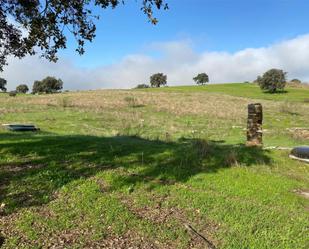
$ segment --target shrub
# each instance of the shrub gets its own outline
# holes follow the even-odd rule
[[[153,74],[150,78],[150,81],[151,87],[159,87],[167,84],[167,76],[162,73],[155,73],[157,74]]]
[[[192,79],[197,83],[195,84],[201,85],[205,84],[209,82],[209,76],[205,73],[201,73],[199,74],[195,77]]]
[[[9,94],[9,96],[14,97],[18,94],[17,93],[16,91],[10,91]]]
[[[22,84],[16,87],[16,92],[19,93],[25,93],[29,91],[29,89],[27,85],[26,84]]]
[[[262,77],[260,76],[258,76],[257,81],[259,85],[262,90],[268,91],[272,93],[276,92],[278,90],[283,90],[286,84],[286,75],[287,73],[282,70],[278,69],[271,69],[264,73]]]
[[[139,84],[134,88],[139,89],[146,88],[150,88],[150,86],[146,84]]]

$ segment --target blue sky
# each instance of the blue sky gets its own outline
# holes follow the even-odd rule
[[[88,67],[114,63],[126,54],[146,51],[150,43],[182,39],[190,40],[195,51],[221,51],[234,52],[246,48],[253,48],[266,46],[284,40],[289,39],[308,32],[309,22],[309,1],[303,0],[181,0],[167,0],[171,9],[155,13],[160,22],[157,26],[151,25],[141,11],[139,11],[141,1],[128,0],[126,5],[113,9],[97,10],[101,17],[97,24],[97,36],[94,42],[86,45],[87,52],[82,58],[75,54],[74,49],[76,45],[73,39],[69,40],[68,50],[62,51],[61,55],[72,57],[78,65]]]
[[[12,89],[20,83],[32,84],[34,80],[39,80],[49,75],[62,78],[66,89],[130,88],[142,83],[148,83],[150,74],[162,72],[168,75],[168,85],[185,85],[194,84],[192,79],[197,73],[204,72],[208,73],[211,83],[241,82],[255,80],[257,76],[272,68],[279,68],[288,72],[288,79],[297,78],[309,83],[309,0],[167,0],[171,9],[167,11],[155,11],[160,23],[155,26],[151,25],[140,9],[142,0],[127,0],[127,5],[121,5],[115,9],[95,10],[101,17],[97,23],[97,36],[93,43],[86,43],[86,53],[80,57],[75,51],[76,45],[74,39],[70,38],[68,42],[68,48],[59,53],[59,61],[55,64],[42,59],[37,56],[27,57],[21,60],[11,58],[3,74],[8,81],[8,88]]]

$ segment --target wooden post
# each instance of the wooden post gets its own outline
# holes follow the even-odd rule
[[[259,102],[254,104],[249,104],[248,107],[248,111],[247,132],[247,141],[246,145],[249,146],[261,146],[263,145],[262,138],[262,129],[263,113],[262,106]]]

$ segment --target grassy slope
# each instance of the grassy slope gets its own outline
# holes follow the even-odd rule
[[[234,96],[245,97],[255,99],[277,100],[284,101],[294,101],[301,102],[307,99],[308,102],[309,96],[309,87],[300,88],[290,87],[286,88],[287,93],[270,94],[266,92],[262,92],[258,86],[254,84],[235,83],[233,84],[213,84],[201,86],[184,86],[170,87],[164,88],[164,91],[170,91],[193,92],[198,92],[205,91],[211,93],[221,93],[230,95]],[[156,91],[158,89],[149,89],[152,91]],[[158,91],[162,91],[161,89]]]
[[[265,145],[291,146],[309,142],[286,129],[296,127],[308,127],[309,117],[309,104],[301,103],[307,92],[290,90],[286,95],[262,95],[251,85],[222,85],[218,86],[168,88],[148,91],[103,91],[63,94],[50,96],[19,96],[15,98],[0,97],[2,122],[34,122],[43,129],[40,133],[15,133],[0,131],[0,203],[5,203],[0,220],[1,236],[5,239],[4,248],[47,248],[53,246],[75,248],[99,247],[104,248],[126,248],[130,246],[141,248],[205,248],[204,242],[186,231],[184,224],[189,223],[219,248],[308,248],[308,229],[309,223],[308,200],[294,193],[294,189],[309,189],[309,172],[308,165],[288,159],[288,151],[271,151],[246,148],[242,145],[245,137],[246,105],[253,100],[212,93],[208,91],[259,98],[290,99],[294,102],[261,100],[265,111]]]

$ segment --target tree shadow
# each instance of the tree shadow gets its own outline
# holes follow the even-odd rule
[[[258,148],[248,148],[241,144],[232,145],[226,144],[222,141],[207,141],[196,139],[182,139],[172,142],[167,142],[126,136],[104,137],[76,135],[74,136],[42,134],[37,135],[13,133],[0,134],[0,141],[6,139],[7,143],[0,143],[0,155],[8,159],[0,161],[0,203],[4,201],[6,205],[5,214],[9,214],[25,207],[41,205],[50,202],[59,188],[75,180],[88,178],[95,175],[99,172],[121,168],[127,174],[115,175],[113,188],[128,186],[141,182],[157,180],[161,184],[172,184],[178,182],[185,182],[191,177],[201,172],[214,173],[223,168],[227,168],[236,164],[243,165],[247,167],[258,163],[271,164],[271,160],[266,151]]]
[[[264,90],[263,92],[267,94],[275,94],[273,95],[280,94],[285,94],[289,92],[286,90],[275,90],[277,91]]]

